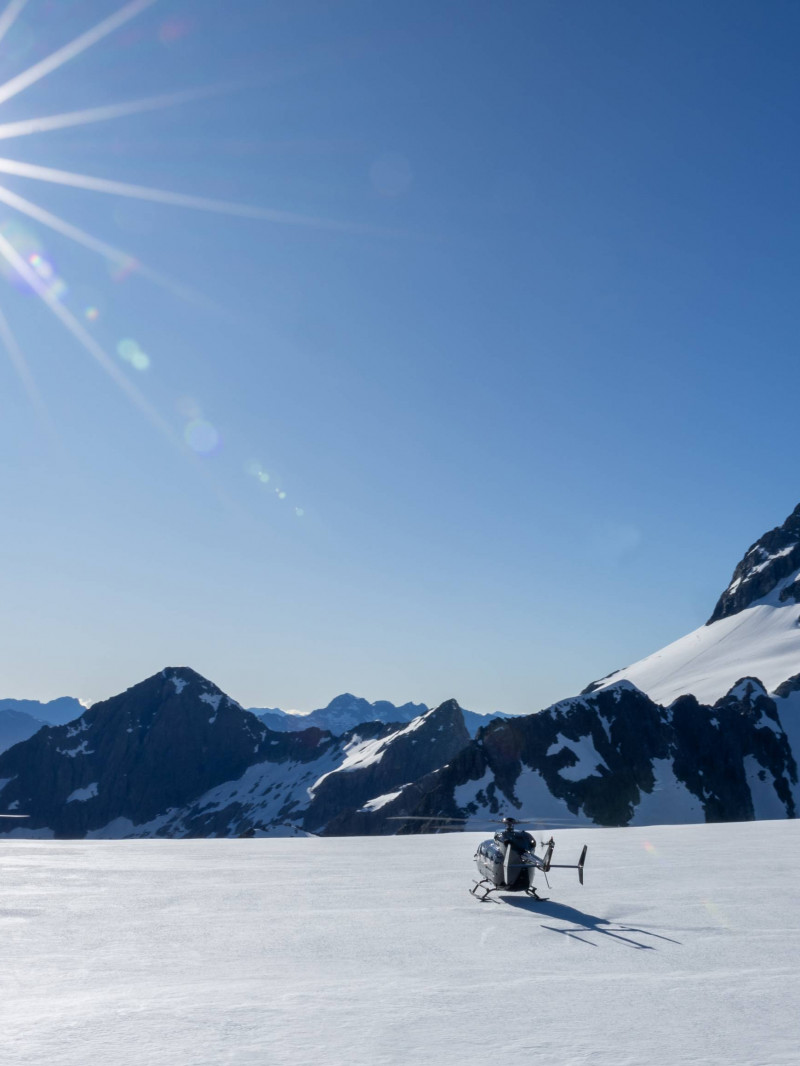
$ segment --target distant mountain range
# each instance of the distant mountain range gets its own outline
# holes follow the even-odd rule
[[[410,703],[397,706],[388,701],[371,702],[348,693],[336,697],[324,708],[319,708],[307,714],[275,708],[249,708],[263,723],[275,732],[291,732],[316,727],[338,736],[365,722],[407,723],[430,709],[427,705]],[[16,699],[0,699],[0,752],[32,736],[45,725],[62,725],[80,717],[85,707],[74,697],[61,697],[48,702]],[[463,710],[464,721],[472,736],[480,727],[501,716],[500,712],[485,714]]]
[[[46,724],[63,724],[76,718],[83,712],[83,706],[78,700],[70,697],[61,697],[48,702],[19,699],[0,699],[0,752],[31,736]]]
[[[210,682],[188,668],[170,668],[85,711],[66,724],[47,724],[0,755],[0,811],[29,813],[26,822],[0,822],[1,834],[27,837],[224,836],[305,831],[326,835],[410,832],[435,828],[434,815],[463,820],[451,825],[477,828],[487,819],[514,812],[555,822],[618,825],[796,817],[800,801],[796,755],[800,748],[800,506],[783,525],[762,537],[745,554],[707,624],[661,651],[588,687],[582,694],[534,714],[508,718],[471,716],[451,700],[430,711],[425,705],[373,703],[345,694],[305,717],[271,709],[245,710]],[[34,718],[15,701],[2,701],[0,709]]]
[[[371,702],[346,692],[333,699],[327,706],[308,713],[288,712],[275,708],[249,708],[265,725],[276,731],[297,731],[315,726],[339,736],[363,722],[374,721],[389,723],[409,722],[430,709],[427,705],[408,703],[398,706],[386,701]],[[471,735],[475,735],[478,729],[492,720],[504,716],[499,712],[483,714],[462,709],[464,720]]]

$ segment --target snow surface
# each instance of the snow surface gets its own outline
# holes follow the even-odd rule
[[[383,838],[127,841],[2,841],[3,1005],[0,1057],[5,1066],[132,1066],[272,1066],[485,1066],[493,1061],[518,1066],[797,1066],[800,1046],[800,929],[795,891],[800,873],[800,822],[772,822],[556,832],[556,861],[573,862],[582,843],[590,844],[583,888],[571,870],[552,871],[550,901],[538,904],[511,893],[484,905],[469,897],[478,834]]]
[[[604,771],[609,771],[603,759],[598,753],[590,736],[583,737],[578,741],[574,741],[559,734],[556,739],[546,752],[547,756],[557,754],[565,748],[575,756],[576,761],[573,765],[562,767],[559,771],[559,776],[566,780],[573,781],[579,781],[591,776],[599,776]]]
[[[403,790],[406,786],[405,785],[396,791],[384,794],[369,800],[360,809],[361,811],[370,812],[378,810],[385,806],[400,796]]]
[[[705,814],[702,803],[675,775],[671,759],[654,759],[653,766],[655,784],[651,793],[642,791],[640,801],[635,809],[631,824],[642,826],[664,824],[667,820],[680,823],[705,822]],[[782,809],[776,812],[777,817],[785,817],[785,813]]]
[[[711,704],[724,695],[743,676],[757,677],[770,692],[784,681],[800,672],[800,609],[795,602],[785,607],[762,603],[706,626],[701,627],[655,653],[603,679],[600,688],[605,688],[622,679],[627,679],[659,703],[667,705],[680,695],[693,693],[701,703]]]

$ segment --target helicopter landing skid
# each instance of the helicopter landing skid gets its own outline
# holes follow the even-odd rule
[[[469,892],[480,902],[490,901],[499,903],[499,900],[489,900],[490,894],[497,890],[488,879],[485,878],[480,881],[476,882],[473,887]],[[484,894],[481,896],[477,895],[478,890],[482,890]]]
[[[541,897],[535,888],[531,888],[533,889],[526,890],[526,895],[532,899],[537,902],[543,902],[547,901],[550,897]]]

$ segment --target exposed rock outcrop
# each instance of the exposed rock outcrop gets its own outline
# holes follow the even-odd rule
[[[800,578],[795,576],[800,569],[800,505],[798,505],[781,526],[776,527],[759,538],[747,551],[735,569],[730,584],[719,599],[707,624],[737,613],[777,591],[777,600],[781,603],[800,602]]]

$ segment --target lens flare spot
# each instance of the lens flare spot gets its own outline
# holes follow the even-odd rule
[[[132,257],[125,257],[110,263],[110,276],[114,282],[122,282],[132,275],[138,269],[138,261]]]
[[[28,260],[36,273],[43,281],[48,282],[54,278],[55,272],[52,264],[39,253],[36,252],[29,255]]]
[[[128,363],[136,370],[141,372],[145,371],[150,367],[151,363],[150,357],[144,352],[136,341],[130,338],[124,338],[117,345],[117,353],[122,360]]]
[[[295,513],[297,517],[303,517],[305,513],[303,508],[295,507]]]
[[[201,419],[194,419],[187,424],[184,431],[184,438],[191,449],[201,454],[207,454],[216,450],[220,441],[219,433],[211,423]]]
[[[276,495],[277,493],[278,498],[282,500],[286,498],[286,492],[281,490],[276,490]]]
[[[271,478],[270,474],[264,469],[261,463],[256,460],[252,460],[247,464],[246,469],[247,473],[263,484],[267,484],[270,482]]]
[[[48,286],[48,289],[51,296],[58,300],[62,300],[67,293],[68,287],[65,281],[59,277],[55,277]]]
[[[150,365],[150,359],[147,354],[140,350],[133,354],[130,360],[130,362],[134,369],[140,371],[144,371],[148,369]]]
[[[98,320],[100,316],[100,312],[98,308],[93,306],[90,306],[85,309],[84,315],[87,321],[93,322]]]
[[[8,242],[36,276],[38,280],[37,291],[46,291],[48,296],[61,300],[67,291],[67,285],[59,275],[53,263],[44,252],[41,240],[32,232],[12,219],[0,222],[0,233]],[[0,276],[3,276],[22,292],[30,293],[34,291],[33,283],[23,278],[15,267],[3,256],[0,265]]]
[[[128,338],[124,338],[117,343],[117,350],[119,357],[126,361],[130,361],[132,357],[139,349],[139,345],[135,340]]]

